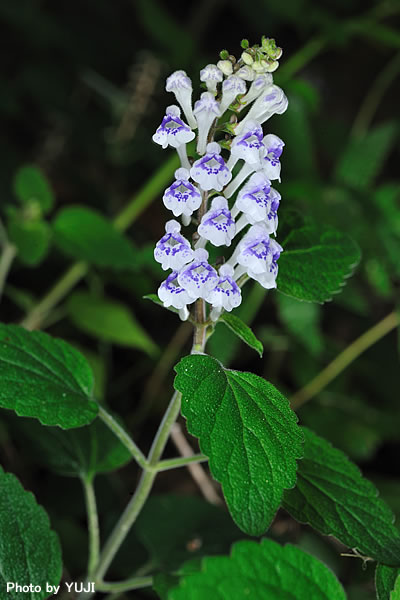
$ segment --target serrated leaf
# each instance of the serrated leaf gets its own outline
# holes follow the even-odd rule
[[[150,497],[135,523],[133,531],[136,536],[148,551],[153,564],[158,568],[169,571],[174,571],[189,559],[198,558],[208,554],[220,554],[228,551],[232,543],[244,535],[235,525],[226,510],[212,505],[199,497],[185,496],[179,496],[175,494],[165,494]]]
[[[375,575],[375,585],[377,596],[377,600],[391,600],[391,593],[394,589],[396,580],[400,574],[400,569],[392,567],[386,565],[378,564],[376,568]]]
[[[336,168],[336,178],[342,183],[344,183],[353,188],[364,190],[368,188],[379,173],[385,161],[389,151],[395,140],[398,130],[397,123],[389,122],[378,126],[367,132],[364,136],[352,139],[340,158]]]
[[[240,600],[251,598],[263,600],[346,600],[344,590],[335,576],[326,566],[315,558],[292,545],[281,546],[270,539],[264,539],[259,543],[248,541],[241,541],[234,545],[230,556],[220,557],[208,557],[202,560],[202,568],[200,572],[186,575],[181,579],[179,587],[170,589],[167,600]]]
[[[21,484],[13,474],[4,472],[0,466],[0,597],[15,600],[40,600],[46,598],[51,594],[46,592],[46,583],[53,585],[58,585],[62,572],[61,550],[58,538],[55,532],[51,530],[49,519],[44,509],[37,503],[33,494],[24,490]],[[6,592],[6,582],[17,582],[22,586],[41,586],[41,592],[24,592],[13,590]]]
[[[393,566],[400,565],[400,536],[393,523],[393,515],[390,509],[378,496],[377,490],[373,484],[362,476],[357,466],[350,461],[343,452],[335,448],[331,444],[308,429],[303,427],[305,439],[303,460],[299,462],[296,487],[284,493],[283,506],[296,520],[307,523],[325,535],[332,535],[350,548],[356,549],[363,555]]]
[[[123,234],[116,230],[106,218],[94,210],[81,206],[72,206],[63,209],[58,213],[53,223],[54,235],[54,241],[61,250],[69,256],[78,260],[84,260],[96,266],[120,269],[135,269],[135,250],[131,243]]]
[[[194,355],[183,358],[176,367],[175,388],[182,393],[182,414],[187,420],[187,427],[190,433],[199,438],[201,451],[210,458],[210,469],[215,479],[221,483],[228,507],[234,520],[241,529],[251,535],[261,535],[266,531],[280,504],[284,488],[293,487],[296,479],[296,459],[302,457],[302,436],[295,413],[290,409],[288,402],[273,385],[251,373],[227,370],[214,358],[204,355]]]
[[[360,260],[360,251],[357,245],[347,234],[328,229],[320,230],[311,226],[307,226],[292,231],[283,243],[284,251],[279,259],[279,270],[277,280],[278,291],[303,301],[323,303],[331,299],[334,294],[338,293]]]
[[[142,350],[153,356],[157,351],[157,347],[135,318],[132,312],[123,304],[113,300],[97,297],[85,292],[77,292],[71,295],[67,303],[68,314],[73,322],[79,329],[96,338],[112,343]]]
[[[98,410],[98,404],[92,400],[93,378],[91,369],[81,354],[63,341],[41,332],[30,332],[18,326],[0,324],[0,407],[14,410],[20,416],[36,417],[45,425],[56,425],[66,429],[86,425],[96,417]]]
[[[46,257],[50,245],[51,235],[51,230],[49,225],[44,221],[26,221],[16,218],[10,220],[8,226],[8,234],[11,242],[17,247],[19,260],[24,264],[30,266],[37,266]]]
[[[84,478],[91,478],[97,473],[104,473],[116,470],[131,460],[131,454],[127,449],[101,420],[97,419],[86,427],[65,431],[56,427],[44,427],[39,423],[26,419],[19,419],[11,425],[13,430],[24,442],[24,447],[30,449],[33,456],[59,474],[66,476],[74,476]]]
[[[261,358],[263,354],[263,346],[261,342],[257,339],[250,327],[243,322],[240,318],[227,312],[226,312],[221,315],[222,316],[218,319],[227,326],[238,337],[250,347],[258,353]]]
[[[41,212],[46,213],[53,207],[54,201],[53,192],[46,177],[38,167],[26,165],[20,168],[16,173],[14,179],[14,191],[19,200],[26,205],[37,203],[40,206]]]

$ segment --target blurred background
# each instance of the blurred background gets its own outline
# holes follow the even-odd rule
[[[142,298],[156,291],[164,274],[151,257],[154,244],[162,235],[168,214],[162,203],[162,192],[171,183],[177,162],[171,149],[164,152],[150,140],[173,97],[164,91],[165,79],[175,69],[185,69],[194,82],[195,97],[200,68],[217,60],[222,48],[239,57],[242,37],[259,44],[262,35],[274,37],[284,52],[274,81],[289,95],[289,111],[268,122],[268,129],[286,141],[282,159],[281,220],[293,209],[351,235],[361,247],[362,261],[339,295],[325,305],[302,303],[249,284],[238,314],[251,326],[266,348],[263,359],[237,341],[221,323],[209,344],[209,352],[230,366],[263,375],[289,396],[303,387],[355,339],[397,309],[400,278],[400,159],[399,116],[400,94],[400,2],[353,0],[289,0],[285,2],[226,0],[171,1],[151,0],[82,0],[78,3],[43,0],[2,0],[0,7],[0,121],[0,210],[3,223],[23,222],[41,248],[36,255],[15,224],[13,242],[21,244],[2,297],[1,321],[18,323],[69,269],[80,253],[57,242],[54,225],[61,209],[75,204],[92,208],[111,220],[128,206],[123,226],[135,256],[129,269],[95,266],[81,274],[39,326],[77,346],[89,358],[97,377],[97,395],[125,419],[143,450],[147,449],[172,390],[173,365],[190,350],[190,326],[179,322],[177,316]],[[399,355],[395,330],[372,346],[299,409],[300,420],[346,452],[376,484],[396,514],[400,513],[400,468]],[[111,575],[121,578],[145,563],[171,569],[188,556],[227,551],[232,540],[244,537],[224,513],[206,507],[188,473],[180,470],[159,475],[155,492],[192,496],[193,507],[185,498],[155,498],[127,542]],[[14,420],[2,410],[0,425],[2,466],[17,473],[48,510],[62,540],[68,575],[77,577],[85,568],[85,512],[78,480],[51,475],[45,465],[52,461],[41,453],[29,420]],[[362,561],[340,558],[338,545],[295,523],[282,510],[271,531],[276,538],[293,541],[327,562],[344,581],[350,600],[374,598],[371,568],[362,569]],[[133,466],[96,478],[101,516],[107,530],[135,487],[137,471]],[[21,212],[16,193],[15,174],[27,163],[41,169],[53,191],[54,203],[42,214]],[[177,553],[156,554],[162,537],[175,540]],[[149,598],[152,592],[137,592],[126,597]],[[104,310],[93,316],[92,307],[98,301]],[[204,540],[189,545],[205,527]],[[155,530],[144,534],[146,523]]]

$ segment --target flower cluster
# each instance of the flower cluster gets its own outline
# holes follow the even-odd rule
[[[224,51],[217,65],[207,65],[199,74],[206,90],[192,106],[192,82],[184,71],[176,71],[167,79],[166,90],[173,93],[178,104],[167,107],[163,120],[153,136],[153,140],[164,148],[171,146],[177,150],[182,167],[175,171],[175,180],[164,192],[163,203],[186,227],[192,223],[197,226],[192,243],[181,233],[181,223],[174,219],[166,223],[165,234],[155,246],[154,256],[164,270],[170,269],[171,273],[159,288],[158,295],[164,306],[178,309],[183,320],[189,315],[187,306],[202,298],[211,305],[211,318],[216,320],[223,310],[230,311],[241,303],[241,285],[250,278],[257,280],[266,289],[276,288],[277,264],[282,248],[270,235],[276,235],[278,220],[277,213],[281,196],[270,182],[280,180],[280,158],[284,145],[283,141],[271,132],[264,135],[262,126],[273,114],[281,114],[286,110],[288,102],[283,90],[275,85],[271,74],[277,67],[281,51],[271,39],[263,38],[262,45],[249,48],[247,40],[241,43],[244,51],[239,62]],[[229,257],[218,258],[219,267],[208,262],[207,244],[218,247],[235,246]],[[198,160],[188,158],[187,144],[196,138]],[[223,157],[226,150],[229,156]]]

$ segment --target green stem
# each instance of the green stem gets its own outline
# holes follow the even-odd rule
[[[101,582],[97,583],[96,587],[96,591],[103,592],[120,593],[131,590],[138,589],[151,586],[153,582],[153,577],[148,576],[146,577],[133,577],[133,578],[118,582]]]
[[[169,437],[172,427],[175,422],[180,410],[181,400],[181,394],[175,391],[155,437],[148,458],[148,462],[153,470],[144,470],[134,495],[121,516],[105,545],[100,557],[99,563],[94,576],[96,581],[101,580],[141,510],[150,493],[155,478],[157,474],[156,466],[163,452]]]
[[[3,247],[0,262],[0,299],[1,299],[8,274],[12,265],[14,259],[17,253],[17,250],[15,246],[7,241],[6,241]]]
[[[100,538],[98,516],[93,480],[86,478],[82,478],[82,483],[84,491],[87,515],[89,540],[88,576],[89,580],[91,578],[97,566],[99,560]]]
[[[50,312],[85,275],[88,271],[89,267],[87,263],[83,262],[77,262],[72,265],[46,295],[26,316],[21,325],[27,329],[31,330],[39,328],[42,322]]]
[[[165,187],[170,183],[171,175],[180,165],[179,157],[174,153],[148,181],[116,217],[113,222],[116,229],[123,231],[130,227]]]
[[[361,137],[366,133],[369,127],[375,113],[384,95],[390,86],[395,80],[400,70],[400,53],[397,53],[386,65],[383,70],[381,70],[373,83],[370,87],[368,92],[364,99],[356,117],[351,132],[350,136]]]
[[[105,423],[121,442],[129,451],[138,464],[144,469],[148,468],[149,464],[146,458],[130,436],[125,430],[104,408],[100,406],[98,416]]]
[[[179,457],[171,459],[161,460],[163,461],[158,462],[156,466],[157,472],[160,472],[184,466],[195,463],[200,463],[208,461],[208,456],[201,454],[197,454],[189,457]]]
[[[328,385],[331,381],[359,356],[365,351],[388,333],[399,325],[399,315],[394,311],[362,335],[351,344],[341,353],[324,369],[312,380],[308,384],[293,395],[290,399],[291,406],[295,410],[312,398]]]

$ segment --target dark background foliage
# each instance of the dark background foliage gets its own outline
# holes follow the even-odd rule
[[[299,303],[274,292],[267,294],[250,285],[240,312],[267,348],[262,361],[219,326],[208,350],[227,364],[263,375],[289,395],[302,387],[351,342],[396,308],[400,280],[399,145],[400,55],[399,2],[289,0],[285,2],[204,0],[196,2],[149,0],[96,1],[2,0],[0,7],[0,121],[0,190],[2,217],[15,202],[12,181],[17,169],[27,163],[40,167],[50,180],[57,201],[49,220],[64,206],[78,204],[94,208],[110,218],[131,201],[173,153],[154,145],[150,138],[172,98],[164,90],[165,76],[183,67],[197,84],[199,70],[225,48],[238,56],[242,37],[256,44],[264,34],[275,38],[285,51],[275,81],[285,89],[290,101],[287,113],[270,121],[269,128],[287,143],[283,156],[281,220],[293,209],[350,234],[359,243],[364,258],[340,295],[324,306]],[[106,296],[128,305],[156,345],[167,350],[154,356],[99,339],[83,330],[72,308],[63,302],[45,324],[49,332],[79,346],[91,359],[101,384],[97,390],[114,410],[122,414],[142,448],[146,450],[172,389],[172,365],[190,349],[190,326],[179,324],[176,316],[142,299],[143,294],[155,293],[163,274],[152,260],[152,247],[162,234],[167,212],[161,203],[161,188],[127,232],[138,253],[133,273],[93,268],[78,286],[96,296]],[[299,410],[299,419],[349,454],[376,484],[396,512],[400,511],[399,462],[400,430],[397,341],[395,332],[380,340]],[[0,455],[4,466],[17,473],[49,511],[62,540],[66,564],[72,578],[84,571],[85,523],[84,508],[78,482],[50,474],[31,453],[27,454],[28,438],[3,410]],[[35,269],[16,259],[2,302],[2,322],[18,322],[36,299],[41,298],[71,263],[56,247]],[[297,525],[282,511],[272,529],[272,535],[295,542],[329,563],[345,582],[350,599],[374,597],[370,570],[362,571],[360,561],[339,558],[336,545]],[[106,530],[135,487],[136,471],[130,467],[97,479],[101,516]],[[147,560],[140,524],[113,572],[119,578]],[[155,491],[197,495],[197,490],[186,471],[161,474]],[[241,534],[220,517],[221,544],[204,542],[204,552],[225,550]],[[175,511],[184,521],[164,534],[185,540],[187,503]],[[157,510],[152,505],[144,519],[155,528]],[[205,517],[197,527],[207,527]],[[130,597],[150,597],[145,592]]]

